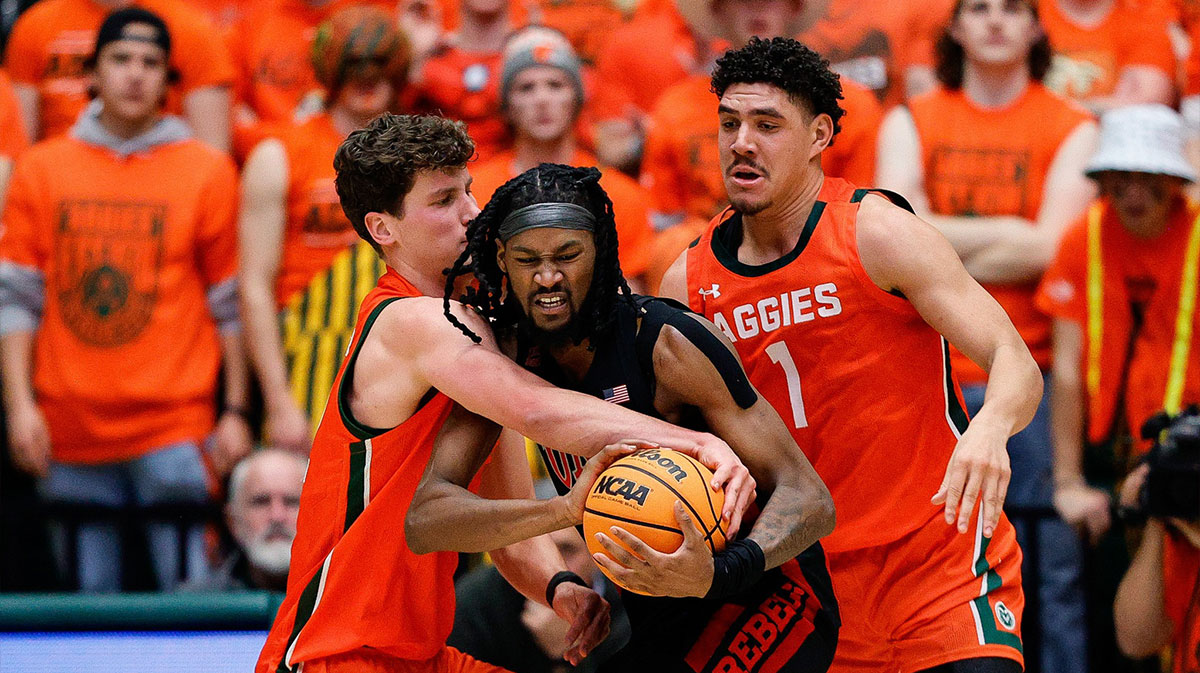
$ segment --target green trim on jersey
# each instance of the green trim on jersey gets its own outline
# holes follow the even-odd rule
[[[351,443],[349,447],[349,476],[347,490],[347,503],[344,527],[344,532],[348,530],[357,518],[364,511],[367,501],[369,490],[369,482],[370,438],[365,440]]]
[[[726,227],[735,226],[739,227],[743,226],[741,213],[736,214],[717,227],[712,233],[711,246],[716,260],[729,271],[745,277],[755,277],[762,276],[785,267],[799,257],[809,242],[822,215],[826,205],[824,201],[816,201],[808,217],[795,247],[779,259],[760,265],[745,264],[737,259],[736,250],[730,251],[722,241],[721,233]]]
[[[1002,580],[998,573],[990,567],[986,558],[986,552],[991,539],[983,536],[980,546],[980,551],[973,568],[974,573],[977,578],[986,577],[986,591],[978,597],[972,600],[979,622],[983,639],[983,644],[992,644],[1010,646],[1023,654],[1023,647],[1021,638],[1015,633],[997,628],[996,619],[988,600],[989,595],[1002,587]],[[977,526],[983,525],[981,520]],[[981,536],[981,532],[976,533]]]
[[[955,392],[954,383],[951,367],[950,347],[948,341],[942,336],[943,358],[944,370],[945,374],[944,381],[944,391],[947,403],[947,417],[953,424],[959,435],[967,431],[969,423],[969,418]]]
[[[369,331],[384,308],[403,297],[390,297],[382,301],[371,312],[364,323],[361,333],[358,337],[353,352],[349,355],[337,393],[337,403],[340,416],[345,427],[356,437],[361,440],[366,440],[382,434],[390,430],[373,428],[360,423],[354,419],[350,411],[349,404],[350,387],[355,364]]]
[[[292,633],[289,637],[283,654],[276,669],[276,673],[292,673],[296,667],[288,667],[287,662],[288,657],[295,642],[303,628],[314,613],[322,582],[328,563],[328,556],[326,561],[320,566],[303,590],[297,604],[297,611]]]

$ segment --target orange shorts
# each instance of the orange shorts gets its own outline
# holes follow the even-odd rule
[[[1022,555],[1012,524],[1003,516],[990,541],[979,532],[979,514],[965,535],[944,522],[940,507],[926,524],[891,543],[863,549],[827,553],[829,568],[838,600],[842,622],[838,647],[830,673],[866,672],[912,673],[950,662],[981,657],[1004,657],[1023,663],[1020,629],[1024,601],[1020,573]]]
[[[301,669],[301,673],[511,673],[505,669],[482,662],[450,646],[446,646],[430,659],[423,661],[406,660],[388,656],[377,651],[364,648],[350,652],[304,662]]]

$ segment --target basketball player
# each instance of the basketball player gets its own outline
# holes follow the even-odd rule
[[[488,320],[505,350],[526,368],[559,385],[674,422],[711,429],[731,444],[757,479],[762,510],[746,538],[734,541],[714,557],[685,505],[676,502],[674,512],[685,541],[675,554],[658,553],[618,526],[596,536],[608,553],[593,558],[624,586],[656,597],[621,592],[632,630],[630,643],[607,665],[608,670],[682,672],[692,670],[825,671],[832,659],[838,626],[837,609],[818,539],[833,529],[834,515],[828,493],[771,405],[748,382],[732,348],[715,327],[673,302],[631,294],[620,271],[614,215],[597,170],[542,163],[501,186],[468,231],[468,244],[449,276],[474,275],[480,286],[466,301]],[[589,487],[609,460],[587,462],[543,445],[540,449],[561,497],[548,500],[486,500],[465,490],[495,443],[498,426],[458,408],[444,427],[406,522],[409,543],[416,551],[489,549],[581,522]],[[483,336],[448,310],[447,316],[467,334]],[[612,446],[603,458],[624,450]]]
[[[715,467],[739,498],[752,492],[754,483],[726,445],[712,436],[685,430],[545,383],[496,352],[491,341],[475,345],[442,316],[443,273],[464,247],[465,224],[478,214],[466,165],[475,148],[462,125],[441,118],[383,115],[349,137],[335,154],[336,186],[344,211],[356,230],[387,262],[387,271],[361,305],[350,350],[337,376],[313,445],[298,516],[287,593],[257,665],[257,673],[304,671],[496,671],[444,645],[452,625],[454,554],[413,555],[403,538],[403,518],[432,449],[432,440],[450,410],[451,399],[544,442],[589,454],[629,433],[681,445]],[[573,624],[567,655],[572,662],[603,638],[607,627],[607,605],[589,588],[569,584],[546,591],[553,573],[565,567],[550,540],[540,538],[492,555],[521,592],[546,604]],[[481,487],[490,494],[507,494],[507,466],[500,462]],[[457,308],[466,323],[483,333],[483,320]]]
[[[779,412],[832,492],[840,521],[824,544],[844,621],[833,671],[887,671],[1016,672],[1022,668],[1020,550],[1002,508],[1009,475],[1006,440],[1030,421],[1041,394],[1041,376],[1024,343],[1000,307],[965,271],[953,249],[937,231],[913,215],[899,196],[873,194],[821,172],[822,153],[839,129],[840,81],[819,55],[792,39],[752,40],[719,59],[711,81],[719,99],[719,154],[730,205],[673,265],[663,282],[664,294],[684,301],[723,330],[744,360],[749,378]],[[947,340],[990,373],[985,404],[969,426],[948,360]]]

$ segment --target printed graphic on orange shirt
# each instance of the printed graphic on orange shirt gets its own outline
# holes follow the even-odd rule
[[[99,347],[116,347],[133,341],[147,326],[156,303],[159,278],[164,253],[164,227],[167,203],[70,200],[59,205],[55,271],[53,281],[63,322],[82,342]]]
[[[342,210],[333,179],[328,177],[311,181],[307,187],[305,200],[310,206],[303,223],[303,238],[305,246],[319,248],[340,248],[352,245],[359,238]]]
[[[82,93],[86,88],[84,64],[93,49],[95,40],[95,31],[77,30],[62,32],[47,46],[48,61],[44,75],[48,88],[57,93]]]
[[[963,148],[940,146],[933,149],[931,154],[928,180],[931,205],[935,212],[963,215],[989,215],[1024,212],[1031,195],[1027,193],[1028,183],[1026,179],[1031,159],[1028,151],[1018,150]]]
[[[1116,55],[1111,51],[1081,51],[1072,53],[1058,53],[1053,56],[1051,66],[1044,79],[1044,84],[1054,92],[1069,98],[1081,99],[1110,92],[1115,83]]]

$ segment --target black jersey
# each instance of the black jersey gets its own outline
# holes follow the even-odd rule
[[[796,558],[766,572],[760,581],[746,593],[725,600],[653,597],[622,591],[622,597],[633,631],[628,645],[604,665],[602,670],[662,672],[752,671],[771,672],[825,671],[832,660],[840,621],[822,547],[816,542]],[[580,382],[569,382],[551,358],[527,344],[518,344],[518,362],[556,385],[589,394],[657,418],[663,418],[654,406],[656,381],[651,355],[661,329],[673,316],[689,310],[673,300],[636,296],[632,304],[618,301],[616,327],[606,342],[595,344],[594,360]],[[559,494],[567,493],[586,461],[579,457],[539,445],[539,450]],[[688,428],[706,430],[698,411],[682,421]],[[749,511],[741,529],[750,531],[753,521]]]

